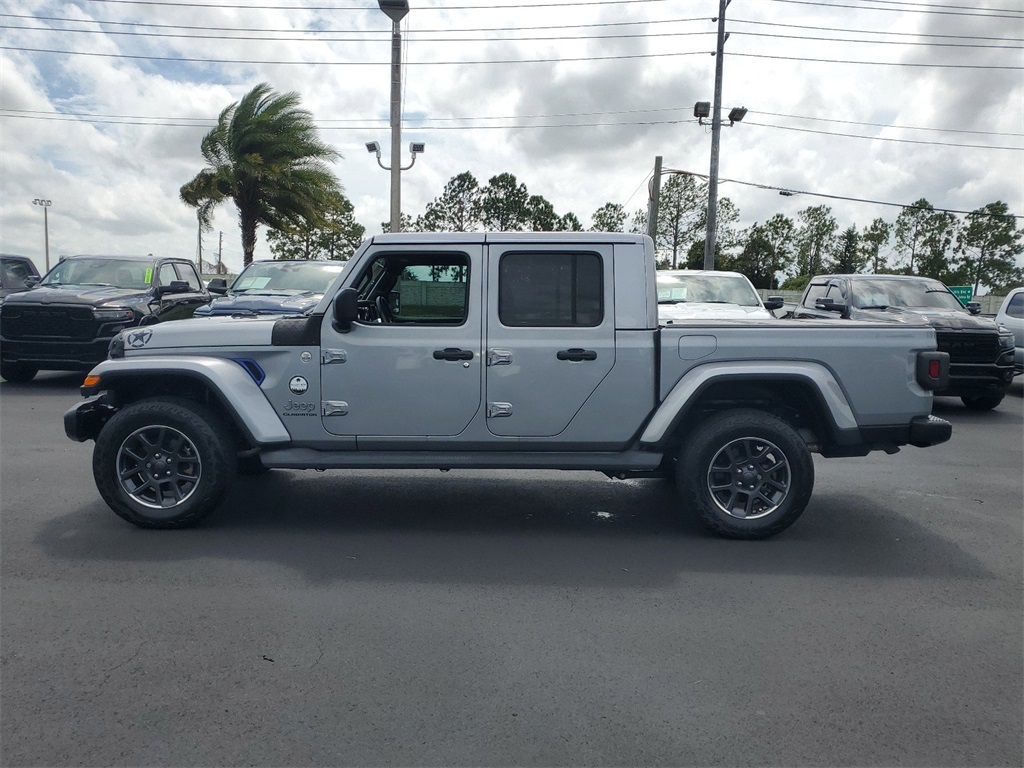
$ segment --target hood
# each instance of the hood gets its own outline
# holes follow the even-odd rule
[[[137,354],[157,354],[166,350],[187,348],[201,355],[203,347],[271,346],[273,325],[280,317],[254,316],[244,318],[228,317],[176,320],[128,329],[119,334],[123,340],[126,356]]]
[[[251,292],[231,294],[217,298],[209,304],[197,309],[196,316],[225,315],[251,313],[301,314],[317,306],[324,295],[321,293],[304,292],[291,294],[279,293],[259,293]]]
[[[925,324],[937,329],[962,330],[982,330],[995,331],[997,327],[994,321],[990,318],[954,309],[890,307],[884,310],[857,309],[851,310],[851,318],[858,319],[905,323],[909,325],[918,325]]]
[[[97,286],[65,287],[55,287],[39,286],[33,289],[9,295],[4,302],[32,304],[71,304],[97,307],[102,305],[144,301],[152,298],[149,289],[144,290]]]
[[[672,304],[659,304],[658,309],[659,322],[673,322],[679,320],[694,319],[701,320],[769,318],[773,316],[763,307],[745,306],[734,304],[687,302]]]

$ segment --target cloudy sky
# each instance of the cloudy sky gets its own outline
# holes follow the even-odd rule
[[[389,216],[389,178],[364,145],[377,139],[388,159],[390,22],[373,0],[0,0],[0,252],[30,255],[43,267],[43,211],[33,199],[49,199],[50,258],[73,253],[145,253],[196,256],[195,213],[178,201],[178,188],[203,167],[198,144],[220,111],[259,82],[299,94],[326,138],[344,155],[335,168],[362,224],[374,235]],[[1024,8],[1019,0],[816,0],[734,0],[728,10],[722,107],[747,107],[744,122],[722,131],[719,193],[738,204],[742,226],[821,203],[830,204],[841,226],[895,218],[901,205],[926,197],[936,208],[969,211],[1000,199],[1017,215],[1024,214]],[[665,168],[708,174],[711,134],[692,117],[693,104],[713,98],[718,0],[452,0],[410,0],[411,11],[402,24],[404,61],[403,160],[410,141],[425,141],[427,150],[403,176],[403,210],[415,217],[453,175],[470,170],[481,183],[506,170],[552,202],[559,214],[574,212],[587,227],[594,211],[606,202],[621,203],[630,213],[645,206],[655,155],[663,155]],[[205,256],[216,251],[223,231],[223,259],[235,271],[242,261],[233,205],[226,203],[203,238]],[[261,230],[256,258],[270,256]],[[779,188],[807,193],[780,197]]]

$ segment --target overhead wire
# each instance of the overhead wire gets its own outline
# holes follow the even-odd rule
[[[787,196],[807,196],[901,208],[916,208],[914,203],[900,203],[848,196],[830,194],[777,186],[761,183],[718,177],[719,183],[730,183],[783,193]],[[971,211],[939,207],[931,207],[929,211],[967,215],[992,216],[1007,216],[1017,219],[1024,219],[1024,215],[987,213],[979,210]],[[709,175],[678,169],[663,169],[662,174],[672,174],[687,175],[707,180]]]

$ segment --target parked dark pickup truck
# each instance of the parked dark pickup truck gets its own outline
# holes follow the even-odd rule
[[[909,325],[928,325],[935,329],[938,350],[950,354],[949,385],[936,395],[959,396],[967,407],[974,410],[991,410],[1000,404],[1012,380],[1014,373],[1014,337],[1012,332],[997,325],[992,319],[979,316],[980,306],[971,302],[966,307],[939,281],[918,276],[855,274],[851,275],[822,275],[812,278],[792,315],[796,318],[836,318],[879,321]]]
[[[34,279],[38,278],[39,274],[33,262],[28,257],[9,254],[0,254],[0,301],[10,294],[28,290],[34,283]]]
[[[212,300],[193,263],[185,259],[126,256],[99,256],[83,255],[66,258],[56,265],[36,288],[7,296],[0,308],[0,377],[9,381],[29,381],[40,370],[86,370],[105,359],[111,339],[122,330],[135,326],[191,317],[195,310]]]

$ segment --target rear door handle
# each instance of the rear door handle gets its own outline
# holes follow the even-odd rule
[[[596,351],[590,350],[586,350],[579,348],[570,348],[570,349],[558,351],[556,356],[558,360],[577,361],[592,361],[597,359],[597,355]]]
[[[470,360],[474,357],[473,350],[465,350],[458,348],[446,348],[442,350],[435,350],[432,357],[437,360],[455,361],[462,360]]]

